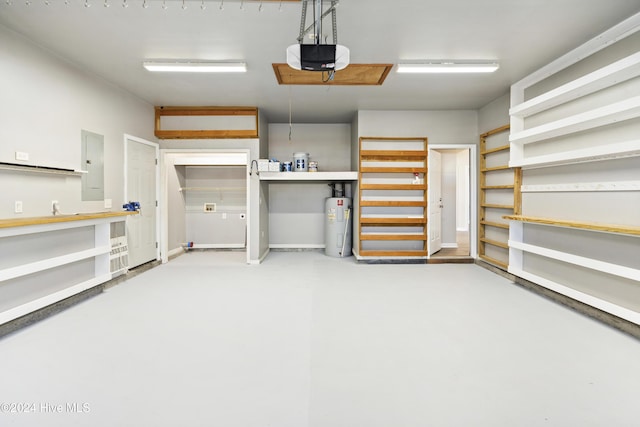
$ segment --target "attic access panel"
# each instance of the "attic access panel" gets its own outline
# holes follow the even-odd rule
[[[333,80],[327,81],[327,73],[314,71],[295,70],[285,63],[274,63],[272,65],[279,84],[284,85],[351,85],[355,86],[378,85],[382,85],[394,64],[351,64],[344,69],[336,72]]]

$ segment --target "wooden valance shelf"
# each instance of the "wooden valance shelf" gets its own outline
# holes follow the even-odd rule
[[[204,139],[227,138],[258,138],[258,108],[254,107],[212,107],[208,106],[200,107],[166,106],[155,107],[155,136],[161,139]],[[256,118],[250,122],[253,124],[247,129],[162,129],[162,116],[184,117],[199,116],[214,116],[231,117],[248,116]]]
[[[137,211],[122,211],[118,212],[87,213],[74,215],[66,215],[46,216],[40,217],[18,218],[0,219],[0,228],[6,228],[27,226],[58,223],[67,222],[116,217],[123,216],[134,215],[138,213]]]
[[[547,218],[525,216],[521,215],[507,215],[502,217],[508,220],[525,222],[539,224],[587,230],[611,233],[624,234],[640,236],[640,226],[633,226],[610,224],[595,223],[587,222],[563,220]]]

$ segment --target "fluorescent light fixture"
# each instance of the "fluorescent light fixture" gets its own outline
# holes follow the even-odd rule
[[[440,62],[408,63],[400,63],[397,67],[397,72],[402,73],[488,73],[496,71],[499,67],[498,62],[486,62],[472,61],[466,62],[442,61]]]
[[[246,63],[240,62],[226,62],[204,61],[170,61],[164,60],[162,61],[147,61],[143,62],[143,67],[149,71],[158,72],[184,72],[207,73],[223,72],[227,73],[236,72],[247,72]]]

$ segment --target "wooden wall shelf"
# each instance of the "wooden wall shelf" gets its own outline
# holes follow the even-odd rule
[[[258,108],[254,107],[201,107],[159,106],[155,108],[155,136],[161,139],[186,139],[253,138],[259,138]],[[229,117],[248,116],[256,118],[252,122],[252,126],[246,129],[187,129],[173,130],[162,129],[162,118],[167,116],[181,117],[198,116],[216,116]]]
[[[640,226],[635,226],[612,224],[607,224],[588,222],[566,220],[518,215],[506,215],[502,218],[512,221],[516,221],[548,225],[561,227],[574,228],[593,231],[612,233],[632,235],[640,236]]]

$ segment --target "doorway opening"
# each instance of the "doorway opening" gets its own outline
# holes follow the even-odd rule
[[[249,150],[196,151],[176,152],[166,150],[163,156],[163,186],[164,190],[163,209],[164,214],[163,229],[167,242],[163,252],[162,262],[167,262],[169,257],[193,250],[218,250],[244,252],[249,261],[249,218],[250,206],[248,173],[249,169]]]
[[[457,145],[433,145],[429,147],[429,169],[428,173],[429,193],[429,259],[473,259],[477,256],[476,243],[476,219],[477,215],[475,187],[476,179],[476,146],[471,144]]]

